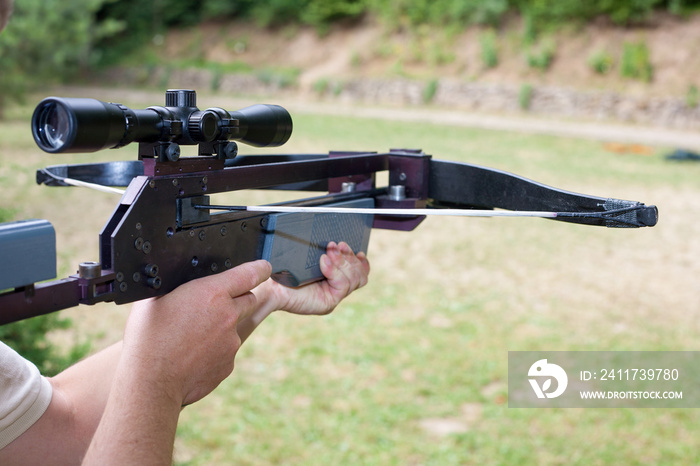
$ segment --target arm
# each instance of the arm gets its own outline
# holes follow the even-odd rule
[[[122,341],[83,360],[50,380],[54,390],[51,404],[40,420],[12,443],[0,451],[0,464],[43,464],[48,457],[55,464],[77,464],[87,449],[108,403],[107,414],[86,461],[103,462],[99,455],[108,455],[110,447],[119,450],[125,437],[148,442],[120,452],[121,454],[140,455],[142,447],[149,454],[159,454],[162,461],[169,461],[177,419],[182,403],[177,403],[178,396],[164,392],[165,384],[153,386],[152,378],[161,372],[154,371],[148,357],[168,356],[166,349],[172,343],[186,350],[211,350],[216,348],[215,337],[236,341],[235,332],[214,333],[205,337],[209,343],[204,345],[194,337],[202,332],[193,330],[189,338],[167,342],[151,341],[151,335],[142,336],[142,332],[156,332],[162,336],[172,335],[171,329],[146,328],[141,325],[164,325],[176,318],[183,319],[182,313],[207,301],[212,301],[218,290],[226,290],[229,280],[238,280],[237,267],[229,272],[193,282],[159,299],[135,304],[125,334],[127,345],[138,344],[140,338],[156,344],[155,350],[140,352],[127,346],[126,356],[122,358]],[[327,314],[347,295],[367,282],[369,263],[363,254],[353,255],[348,245],[331,243],[320,267],[328,280],[297,289],[284,287],[271,280],[265,281],[253,290],[255,295],[255,309],[237,322],[240,341],[245,340],[263,319],[278,308],[299,314]],[[231,304],[236,302],[235,291],[223,297],[224,309],[216,309],[227,314],[237,313]],[[149,322],[148,317],[158,313],[169,313],[170,319],[159,318]],[[261,278],[266,278],[269,266],[262,262],[259,267],[265,270]],[[233,364],[233,357],[220,358],[220,362]],[[169,361],[181,361],[173,351]],[[113,379],[119,381],[110,395]],[[198,319],[202,326],[212,319]],[[135,418],[119,417],[128,412]],[[188,305],[179,305],[186,297]],[[143,431],[158,438],[148,438]],[[137,397],[137,390],[146,395]],[[127,426],[128,430],[120,431],[121,426]],[[147,411],[155,414],[146,417]],[[109,437],[117,430],[116,437]]]
[[[165,352],[165,359],[145,357],[142,347],[131,356],[137,358],[133,365],[128,363],[131,345],[125,334],[125,350],[117,370],[118,383],[112,389],[103,419],[90,446],[85,463],[120,464],[137,457],[139,462],[170,462],[179,412],[184,405],[190,404],[205,396],[232,371],[236,351],[262,320],[274,310],[280,309],[299,314],[328,314],[348,294],[367,283],[369,264],[364,254],[354,255],[348,245],[331,243],[320,262],[326,280],[298,289],[284,287],[269,279],[270,265],[262,260],[252,264],[262,264],[255,281],[230,289],[222,301],[202,303],[208,294],[186,293],[189,298],[186,302],[165,302],[162,311],[176,304],[192,318],[186,325],[198,325],[197,321],[207,320],[203,334],[189,335],[188,339],[195,346],[200,346],[205,338],[212,347],[217,333],[227,333],[232,340],[229,356],[214,351],[208,360],[193,359],[187,354]],[[127,327],[128,333],[135,317],[139,338],[156,340],[156,348],[162,345],[160,335],[170,340],[172,334],[149,328],[158,309],[136,309],[130,317]],[[190,306],[210,310],[223,309],[224,316],[211,319],[199,319],[196,313],[191,313]],[[235,277],[227,278],[223,274],[212,277],[222,277],[209,292],[213,295]],[[248,302],[247,311],[237,313],[232,303],[243,298]],[[172,362],[182,358],[190,361],[181,372]],[[191,346],[175,340],[175,345],[187,351]],[[162,366],[165,373],[175,377],[157,377]],[[134,389],[144,394],[144,398],[134,399]],[[231,331],[230,325],[237,326],[237,332]],[[255,286],[253,292],[240,295]],[[246,264],[232,270],[242,269]]]
[[[170,463],[178,418],[182,407],[197,401],[212,391],[233,369],[233,361],[241,342],[236,331],[236,324],[254,311],[257,305],[255,296],[249,291],[269,277],[271,265],[263,260],[245,264],[220,274],[187,283],[164,297],[135,305],[126,326],[122,354],[114,377],[120,382],[113,384],[102,419],[89,447],[83,464],[125,464],[137,460],[140,464]]]
[[[0,465],[20,465],[45,464],[47,458],[51,458],[52,464],[75,464],[79,463],[101,418],[121,352],[121,341],[77,363],[49,380],[53,389],[52,398],[48,408],[36,423],[6,447],[0,450]]]
[[[47,457],[54,464],[78,464],[91,446],[85,462],[123,464],[129,458],[137,458],[139,463],[160,460],[169,463],[178,415],[183,405],[193,403],[214,389],[232,371],[234,355],[240,344],[235,328],[239,318],[246,318],[256,308],[256,301],[250,290],[270,276],[270,265],[265,261],[256,261],[219,274],[190,282],[161,298],[139,302],[134,305],[125,330],[124,340],[76,364],[52,379],[53,395],[47,410],[33,426],[0,451],[0,464],[45,464]]]

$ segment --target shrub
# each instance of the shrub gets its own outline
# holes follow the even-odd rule
[[[21,355],[35,364],[44,375],[52,376],[63,370],[86,355],[90,349],[90,345],[88,341],[75,345],[64,355],[48,340],[47,335],[52,330],[69,328],[72,323],[70,319],[60,318],[58,314],[49,314],[1,326],[0,327],[0,340],[17,351]]]
[[[623,77],[640,80],[646,82],[651,82],[653,73],[653,69],[650,60],[650,52],[645,42],[641,41],[636,43],[625,42],[623,46],[623,51],[620,68],[621,74]]]
[[[529,67],[545,71],[550,67],[554,59],[556,50],[556,46],[554,42],[550,40],[540,42],[537,46],[532,47],[527,53],[526,61]]]
[[[594,53],[588,58],[588,63],[591,68],[595,73],[599,74],[604,75],[610,72],[614,65],[614,60],[613,56],[609,53],[605,51],[599,51]]]
[[[486,68],[493,68],[497,66],[499,62],[497,40],[496,32],[490,29],[481,33],[479,36],[481,55],[482,62]]]
[[[326,92],[329,88],[330,84],[328,79],[326,78],[321,78],[319,79],[313,83],[313,89],[316,93],[321,94],[325,94]]]
[[[15,2],[13,15],[6,28],[0,35],[0,118],[5,101],[20,100],[25,93],[58,80],[70,78],[91,65],[95,57],[91,48],[94,38],[109,35],[115,28],[115,20],[96,21],[94,17],[96,11],[105,0],[78,0],[71,2],[56,0],[25,0]]]
[[[533,89],[532,85],[526,83],[521,86],[518,97],[519,105],[522,110],[528,110],[531,104]]]
[[[423,89],[422,98],[424,103],[431,103],[434,98],[436,94],[438,89],[439,83],[437,79],[431,79],[426,85]]]
[[[696,108],[700,102],[700,92],[695,84],[690,85],[686,94],[686,106],[690,108]]]

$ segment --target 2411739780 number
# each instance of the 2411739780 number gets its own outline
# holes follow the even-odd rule
[[[661,381],[677,380],[679,376],[679,371],[676,369],[641,369],[634,368],[630,369],[601,369],[600,372],[601,375],[599,380],[633,380],[652,381],[656,380]]]

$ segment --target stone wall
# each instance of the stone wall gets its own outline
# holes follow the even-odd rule
[[[209,70],[169,70],[164,68],[130,69],[111,70],[102,78],[118,83],[149,85],[160,87],[216,90],[231,94],[273,95],[281,93],[296,93],[305,92],[319,98],[344,102],[401,105],[433,105],[441,107],[507,114],[532,114],[540,116],[590,120],[625,122],[688,130],[700,129],[700,106],[690,107],[681,98],[644,98],[606,91],[582,91],[550,86],[532,86],[528,91],[524,85],[518,86],[442,79],[432,84],[434,92],[427,94],[429,83],[419,80],[362,78],[334,82],[330,80],[323,90],[301,89],[297,86],[289,87],[273,79],[263,79],[252,74],[217,74]]]

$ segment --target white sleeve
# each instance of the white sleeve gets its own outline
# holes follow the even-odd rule
[[[41,417],[48,407],[52,396],[52,388],[48,380],[41,376],[36,366],[22,357],[4,343],[0,342],[0,449],[5,447],[28,429]]]

